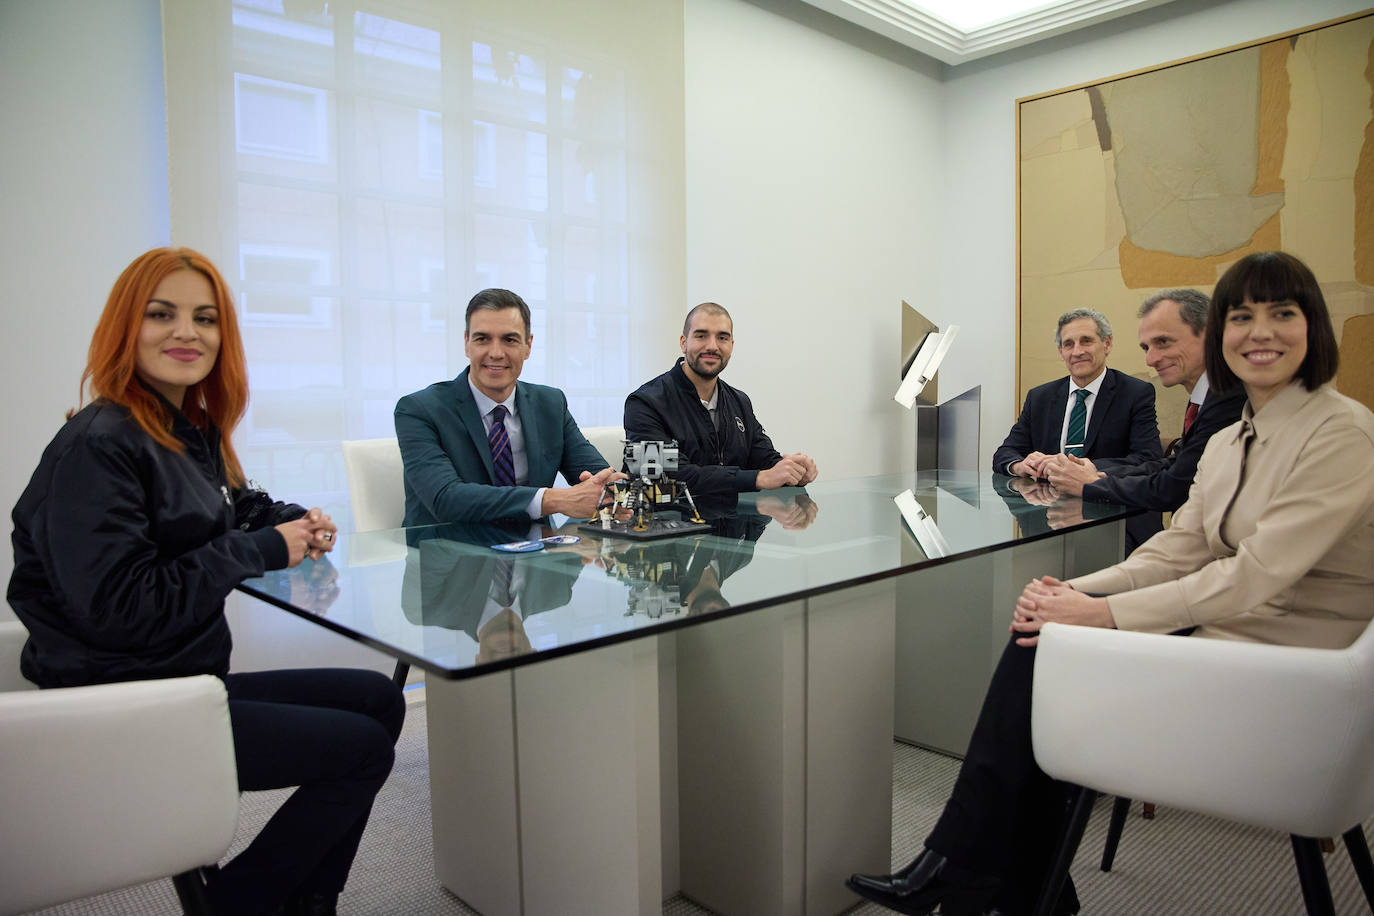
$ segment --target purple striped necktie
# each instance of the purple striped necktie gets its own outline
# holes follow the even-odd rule
[[[493,422],[487,438],[493,462],[493,483],[499,486],[514,486],[515,482],[513,455],[508,434],[504,422],[507,410],[504,406],[498,404],[491,412]]]
[[[496,560],[493,578],[493,586],[491,590],[491,597],[504,609],[510,609],[514,603],[513,584],[514,561],[508,557],[501,557]]]

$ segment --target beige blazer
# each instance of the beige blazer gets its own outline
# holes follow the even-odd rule
[[[1109,596],[1108,604],[1119,629],[1162,633],[1197,625],[1197,636],[1338,649],[1351,644],[1374,617],[1374,413],[1328,386],[1309,392],[1295,381],[1256,413],[1247,402],[1240,422],[1217,432],[1207,445],[1186,503],[1174,515],[1171,528],[1154,536],[1120,564],[1070,581],[1080,591]],[[1254,438],[1246,455],[1244,442],[1253,428]]]

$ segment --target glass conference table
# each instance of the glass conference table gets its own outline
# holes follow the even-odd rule
[[[891,738],[962,754],[993,666],[1005,643],[1012,602],[1031,575],[1077,575],[1121,558],[1126,508],[1058,498],[1044,488],[990,474],[931,472],[818,483],[701,505],[712,530],[649,542],[600,537],[576,526],[447,525],[342,535],[329,558],[243,582],[242,590],[425,670],[436,871],[443,885],[483,914],[660,913],[663,899],[679,891],[719,913],[839,913],[857,900],[842,885],[850,871],[887,871],[891,846]],[[492,545],[558,533],[581,539],[527,553],[500,553]]]

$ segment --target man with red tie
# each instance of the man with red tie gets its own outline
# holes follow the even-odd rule
[[[1164,387],[1182,384],[1190,395],[1182,433],[1164,457],[1143,460],[1136,457],[1097,460],[1055,455],[1047,462],[1047,477],[1060,492],[1080,496],[1087,500],[1116,503],[1156,511],[1174,511],[1186,500],[1204,447],[1213,433],[1238,421],[1246,397],[1239,387],[1224,396],[1210,391],[1204,368],[1204,336],[1210,299],[1206,294],[1194,289],[1168,289],[1149,297],[1139,309],[1139,342],[1148,366],[1157,373]]]

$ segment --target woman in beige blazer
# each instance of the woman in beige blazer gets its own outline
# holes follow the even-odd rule
[[[853,875],[847,884],[858,894],[901,912],[925,915],[939,906],[943,915],[1030,912],[1064,817],[1063,794],[1035,764],[1030,742],[1030,702],[1034,647],[1045,621],[1322,648],[1345,648],[1357,638],[1374,616],[1374,413],[1330,387],[1337,368],[1337,345],[1324,298],[1309,268],[1282,251],[1252,254],[1233,265],[1215,287],[1206,335],[1206,377],[1219,390],[1243,386],[1248,399],[1240,422],[1216,433],[1206,447],[1188,500],[1174,516],[1173,523],[1116,566],[1064,582],[1048,576],[1031,581],[1014,607],[1011,640],[995,672],[954,791],[922,854],[893,876]],[[1070,880],[1058,900],[1056,913],[1077,913],[1078,902]]]

